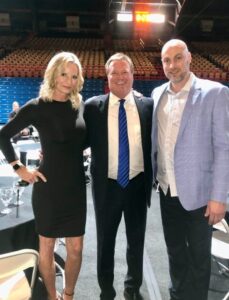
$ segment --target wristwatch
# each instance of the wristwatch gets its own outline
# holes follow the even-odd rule
[[[21,163],[16,163],[16,164],[12,166],[14,170],[15,171],[16,171],[24,165]]]

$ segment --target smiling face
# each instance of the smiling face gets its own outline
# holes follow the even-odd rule
[[[178,41],[171,41],[165,44],[165,45],[162,50],[162,56],[161,54],[163,69],[166,76],[170,81],[173,88],[174,87],[180,89],[184,86],[188,79],[190,74],[191,55],[187,48],[186,44],[181,41],[177,40]]]
[[[55,100],[64,101],[68,100],[70,93],[77,87],[78,69],[78,68],[75,63],[69,62],[59,68],[57,72],[59,72],[58,73],[55,79],[55,87],[53,93],[53,97]]]
[[[107,75],[109,88],[112,93],[121,99],[125,98],[130,91],[131,91],[133,83],[133,71],[132,73],[131,67],[127,61],[123,60],[113,60],[109,65],[107,71]]]

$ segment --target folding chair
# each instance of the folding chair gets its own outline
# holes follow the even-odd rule
[[[222,219],[220,222],[215,225],[214,224],[214,229],[212,239],[212,243],[211,252],[213,260],[216,264],[217,265],[219,274],[227,278],[229,283],[229,227],[225,219]],[[229,288],[226,294],[222,300],[224,300],[229,299]]]
[[[25,249],[16,251],[0,255],[0,300],[26,300],[31,299],[35,282],[38,264],[38,259],[39,255],[37,251],[30,249]],[[29,268],[32,268],[32,273],[30,282],[29,283],[23,271]]]

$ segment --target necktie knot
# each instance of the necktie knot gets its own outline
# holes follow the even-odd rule
[[[124,99],[120,99],[119,102],[120,102],[120,106],[124,106],[124,104],[126,100]]]

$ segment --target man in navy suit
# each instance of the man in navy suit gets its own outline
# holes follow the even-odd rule
[[[159,184],[161,211],[164,234],[169,258],[169,267],[171,280],[170,295],[172,300],[207,300],[210,276],[211,258],[211,244],[212,230],[211,225],[217,223],[224,217],[229,187],[229,89],[219,83],[198,78],[190,71],[191,55],[185,43],[180,40],[174,39],[169,41],[163,46],[161,55],[164,72],[169,81],[163,85],[153,90],[152,95],[154,102],[154,108],[152,138],[152,150],[153,168],[157,171],[156,178]]]
[[[138,300],[143,299],[139,290],[142,283],[143,271],[143,254],[147,208],[150,204],[152,181],[151,148],[151,131],[153,103],[151,99],[134,94],[132,89],[133,81],[133,63],[129,57],[121,53],[117,53],[110,57],[105,65],[110,92],[106,95],[101,95],[87,100],[85,104],[85,118],[88,134],[88,139],[91,149],[91,161],[92,191],[95,210],[97,231],[97,270],[98,280],[101,290],[100,298],[104,300],[114,299],[116,294],[113,286],[114,272],[114,261],[115,241],[118,228],[123,215],[126,228],[127,246],[126,255],[128,268],[124,285],[124,299]],[[129,149],[129,183],[123,188],[118,182],[119,131],[118,116],[121,98],[126,112]]]

